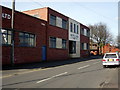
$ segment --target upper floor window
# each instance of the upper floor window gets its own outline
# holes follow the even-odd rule
[[[2,37],[2,44],[9,45],[11,45],[12,32],[9,30],[1,29]]]
[[[66,42],[68,42],[64,39],[62,39],[62,48],[66,49],[67,47],[66,46]]]
[[[81,34],[84,35],[84,28],[81,28]]]
[[[73,32],[73,23],[70,23],[70,31]]]
[[[49,41],[50,45],[49,43],[50,48],[56,48],[56,38],[54,37],[50,37],[50,43]]]
[[[56,26],[56,16],[50,14],[50,24]]]
[[[90,37],[90,31],[91,30],[87,29],[87,36]]]
[[[67,29],[67,21],[63,19],[62,20],[62,28]]]
[[[26,33],[20,32],[19,34],[20,46],[24,46],[33,47],[35,46],[35,35],[33,34]]]
[[[76,24],[74,24],[74,33],[76,33]]]
[[[77,24],[77,33],[76,31],[77,35],[79,32],[79,28]]]

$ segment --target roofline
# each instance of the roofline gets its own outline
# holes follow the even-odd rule
[[[28,14],[26,14],[22,12],[16,10],[14,11],[25,15],[39,20],[46,22],[45,20],[38,18],[36,18]],[[0,7],[10,9],[8,10],[12,10],[13,9],[0,5]]]

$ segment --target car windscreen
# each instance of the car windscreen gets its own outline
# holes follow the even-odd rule
[[[106,54],[105,58],[117,58],[117,55],[115,54]]]

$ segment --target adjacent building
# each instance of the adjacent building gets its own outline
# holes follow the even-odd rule
[[[81,52],[79,53],[81,53],[81,57],[86,57],[90,55],[90,46],[89,48],[90,44],[90,29],[86,26],[82,24],[80,24],[81,29],[80,32],[81,30],[80,36],[81,40],[80,38],[81,48],[80,47]]]
[[[42,8],[21,12],[15,11],[14,34],[15,41],[14,54],[14,64],[28,63],[45,61],[62,60],[68,59],[71,58],[77,58],[89,56],[89,35],[90,29],[86,26],[80,23],[75,20],[68,17],[48,7],[44,7],[46,8]],[[12,42],[11,44],[12,37],[11,20],[11,16],[12,10],[8,8],[1,6],[2,10],[1,16],[2,20],[1,32],[2,40],[2,61],[3,65],[11,64],[12,61],[11,60],[12,57],[11,52]]]
[[[80,23],[70,18],[69,19],[69,54],[71,58],[80,58]]]
[[[69,57],[69,53],[68,48],[69,50],[68,42],[69,44],[68,39],[68,17],[48,7],[44,7],[46,8],[42,8],[31,10],[26,11],[22,12],[30,15],[31,15],[31,16],[39,18],[45,20],[47,23],[47,33],[46,31],[47,35],[47,60],[59,60],[68,59]]]

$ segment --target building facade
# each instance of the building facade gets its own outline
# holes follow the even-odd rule
[[[16,11],[15,12],[14,29],[15,34],[14,35],[15,42],[14,49],[14,64],[26,63],[35,62],[39,62],[45,59],[44,54],[46,53],[43,50],[46,45],[46,28],[47,22],[43,20],[36,18],[33,17],[23,13]],[[12,36],[11,21],[11,16],[12,10],[8,8],[1,6],[0,6],[2,9],[1,17],[2,19],[2,26],[0,28],[1,28],[2,44],[2,64],[4,65],[11,64],[11,47],[12,45],[11,40]]]
[[[0,6],[2,9],[1,15],[2,21],[1,31],[2,41],[2,61],[3,65],[11,64],[12,63],[17,64],[26,63],[39,62],[44,61],[63,60],[71,58],[77,58],[89,56],[89,28],[82,24],[48,7],[32,10],[30,10],[22,12],[15,11],[14,28],[14,37],[15,41],[14,48],[14,62],[11,61],[12,55],[11,56],[12,48],[12,42],[11,44],[12,39],[12,35],[11,22],[12,10],[8,8],[1,6]],[[83,30],[85,31],[80,31]]]
[[[69,50],[68,52],[69,47],[68,44],[69,46],[68,37],[68,17],[48,7],[44,7],[46,8],[41,8],[32,10],[24,11],[24,13],[31,15],[34,17],[34,16],[38,16],[36,17],[44,20],[47,21],[48,25],[47,26],[47,42],[48,40],[47,45],[47,60],[59,60],[68,59],[69,57],[69,52],[68,54]]]
[[[89,48],[90,44],[90,29],[86,26],[82,24],[80,24],[81,29],[80,32],[81,30],[80,37],[81,39],[80,40],[81,46],[80,51],[81,49],[80,55],[81,53],[81,57],[86,57],[90,55],[90,46]]]
[[[70,18],[69,19],[69,54],[71,58],[80,58],[80,23]]]

